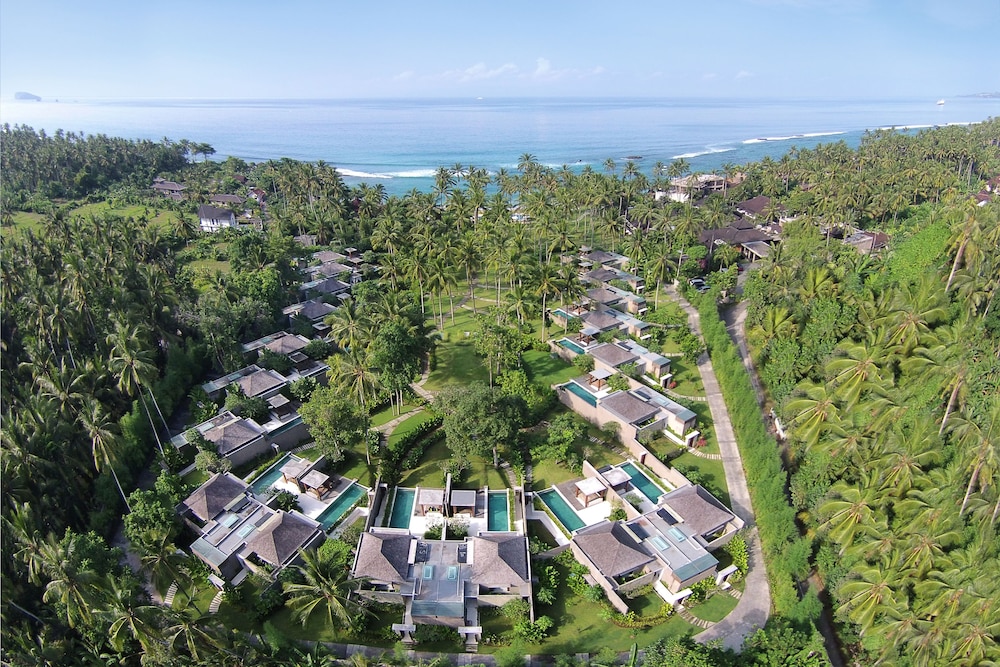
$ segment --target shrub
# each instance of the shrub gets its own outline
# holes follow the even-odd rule
[[[275,497],[274,502],[277,507],[287,512],[293,510],[301,511],[297,496],[289,491],[281,490]]]
[[[446,642],[457,643],[460,641],[460,637],[456,629],[448,626],[436,625],[418,624],[413,636],[417,643],[429,643]]]
[[[592,356],[588,354],[581,354],[573,359],[573,365],[583,373],[587,373],[593,370],[594,366],[594,360]]]
[[[724,547],[724,551],[729,554],[732,559],[732,564],[737,567],[736,580],[740,579],[745,576],[748,570],[749,558],[749,551],[745,540],[742,535],[737,534],[733,536],[729,542]]]

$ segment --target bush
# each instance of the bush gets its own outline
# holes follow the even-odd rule
[[[282,490],[275,496],[274,503],[278,508],[287,512],[294,510],[301,511],[297,496],[289,491]]]
[[[457,643],[460,641],[460,637],[456,629],[448,626],[436,625],[418,624],[413,636],[417,643],[433,643],[444,642]]]
[[[745,540],[742,535],[737,534],[732,537],[730,541],[724,547],[724,551],[729,554],[732,559],[732,564],[737,567],[737,572],[730,576],[737,576],[735,580],[742,579],[746,574],[748,570],[749,558],[749,551]]]
[[[583,373],[588,373],[594,369],[594,360],[592,356],[588,354],[581,354],[573,359],[573,365]]]

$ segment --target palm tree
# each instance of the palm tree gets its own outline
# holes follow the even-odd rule
[[[342,349],[356,350],[363,350],[368,346],[373,334],[372,324],[368,318],[359,308],[354,299],[347,299],[342,306],[328,316],[325,321],[331,328],[330,335]]]
[[[862,488],[855,487],[840,481],[830,489],[836,499],[828,501],[819,507],[819,515],[827,517],[821,525],[822,529],[828,531],[830,538],[841,545],[840,554],[850,547],[858,533],[873,535],[877,534],[877,527],[885,521],[876,518],[876,512],[881,505],[878,489],[873,485],[867,484]]]
[[[115,425],[100,403],[93,399],[89,398],[85,401],[83,409],[79,415],[78,420],[90,439],[95,470],[99,473],[103,466],[107,466],[110,470],[128,511],[132,511],[115,470],[119,441],[114,432]]]
[[[166,625],[162,630],[163,639],[174,655],[178,655],[180,647],[186,648],[188,654],[199,664],[203,657],[220,651],[225,648],[226,643],[222,635],[224,631],[220,621],[214,616],[198,608],[193,598],[189,598],[186,608],[178,609],[169,609],[165,615]]]
[[[286,604],[293,612],[293,617],[305,626],[314,613],[319,612],[324,616],[327,627],[333,630],[356,627],[361,616],[368,612],[350,598],[350,591],[360,584],[362,580],[349,578],[345,566],[334,559],[323,559],[316,550],[303,550],[301,554],[302,564],[296,567],[304,578],[304,583],[286,583],[283,588],[288,597]]]
[[[971,474],[962,503],[959,514],[964,514],[972,494],[978,485],[981,490],[990,487],[995,491],[1000,485],[1000,396],[994,395],[990,403],[989,413],[980,417],[971,417],[960,413],[955,419],[954,431],[961,448],[960,452],[965,467]]]
[[[649,258],[646,263],[646,279],[652,286],[654,290],[654,308],[658,308],[658,300],[661,283],[666,280],[675,269],[675,263],[669,256],[664,246],[658,244],[651,250]]]
[[[160,617],[160,609],[141,600],[133,588],[131,579],[127,577],[123,579],[109,576],[103,584],[106,595],[106,606],[103,613],[109,623],[107,632],[110,643],[117,651],[122,652],[130,640],[136,641],[145,653],[153,653],[158,647],[162,634],[158,625]]]
[[[109,360],[109,368],[118,379],[117,384],[118,388],[129,397],[138,394],[147,416],[161,455],[165,455],[158,431],[142,392],[143,386],[150,387],[159,370],[154,366],[150,352],[141,348],[138,327],[129,328],[117,321],[114,333],[108,335],[107,341],[111,348],[111,356]],[[162,415],[150,388],[149,395],[162,421]]]
[[[335,355],[328,360],[331,367],[329,374],[331,384],[341,390],[352,394],[363,408],[367,406],[370,398],[374,396],[378,386],[377,374],[371,370],[371,366],[364,352],[360,349],[351,347],[342,354]]]
[[[846,601],[838,608],[838,613],[844,613],[861,628],[861,634],[867,633],[873,627],[880,616],[901,611],[904,607],[898,588],[900,579],[898,565],[893,559],[888,562],[863,568],[857,573],[857,578],[843,583],[838,590],[838,597]]]
[[[542,323],[541,330],[541,339],[546,341],[546,305],[548,297],[555,295],[558,290],[558,274],[554,266],[549,263],[543,263],[539,268],[535,276],[536,282],[535,295],[541,298]]]

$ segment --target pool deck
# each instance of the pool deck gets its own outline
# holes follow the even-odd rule
[[[476,504],[473,513],[464,512],[456,513],[449,517],[445,517],[439,512],[428,512],[426,516],[420,514],[419,506],[415,506],[408,528],[409,532],[414,535],[422,535],[427,529],[430,524],[457,517],[466,517],[468,521],[468,534],[473,536],[490,532],[488,528],[488,499],[483,489],[477,489]],[[376,523],[380,526],[386,511],[391,511],[391,506],[385,505],[376,519]],[[499,492],[506,493],[507,489],[493,489],[490,493]],[[513,512],[514,507],[507,510]],[[493,532],[506,532],[506,528],[502,531]],[[516,529],[519,522],[515,522]]]
[[[319,500],[310,494],[300,494],[294,484],[288,483],[279,478],[273,485],[276,489],[288,491],[295,494],[303,513],[310,518],[315,519],[324,511],[345,491],[355,482],[351,479],[335,476],[336,484],[323,500]]]
[[[592,503],[589,507],[584,507],[581,501],[576,498],[576,483],[580,479],[576,479],[556,485],[557,489],[570,506],[574,509],[580,518],[587,526],[595,524],[607,519],[612,510],[610,501],[604,501]]]

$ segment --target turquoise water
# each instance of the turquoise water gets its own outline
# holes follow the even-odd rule
[[[569,506],[559,493],[553,489],[549,489],[538,493],[539,497],[558,519],[562,523],[565,528],[571,532],[583,528],[585,524],[573,508]]]
[[[655,504],[664,491],[647,477],[645,474],[630,462],[626,462],[619,467],[630,475],[632,484],[642,492],[651,502]]]
[[[396,528],[408,528],[412,513],[416,493],[416,489],[398,488],[394,500],[390,516],[389,527]]]
[[[505,531],[509,530],[509,517],[508,496],[507,492],[490,492],[488,500],[488,531]]]
[[[558,344],[563,347],[578,354],[584,354],[584,349],[576,343],[568,339],[564,338],[558,341]]]
[[[328,530],[341,520],[342,518],[360,497],[364,495],[366,489],[355,483],[350,486],[339,496],[335,499],[333,503],[317,517],[317,521],[322,524],[324,531]]]
[[[215,149],[214,161],[233,156],[256,162],[285,157],[309,161],[324,160],[336,166],[349,186],[362,182],[384,185],[388,194],[402,195],[413,188],[431,192],[436,167],[471,164],[495,174],[501,168],[514,170],[522,153],[532,153],[540,163],[557,169],[564,165],[577,172],[587,166],[599,172],[608,157],[622,165],[626,156],[643,156],[637,167],[649,177],[656,162],[685,158],[693,172],[715,171],[727,163],[742,164],[768,156],[777,159],[792,147],[805,148],[841,140],[856,147],[866,129],[979,121],[1000,115],[1000,99],[951,98],[941,107],[928,98],[839,100],[759,98],[555,98],[324,100],[70,100],[31,102],[0,100],[0,117],[12,125],[23,123],[51,134],[60,129],[158,141],[164,137],[210,143]]]
[[[567,312],[560,308],[561,309],[555,309],[552,313],[558,315],[564,319],[568,320],[575,317]]]
[[[565,389],[579,397],[592,406],[597,406],[597,400],[595,396],[579,385],[573,382],[571,382],[564,385]]]
[[[282,478],[281,468],[292,456],[289,452],[250,485],[255,495],[264,495],[270,487]]]

